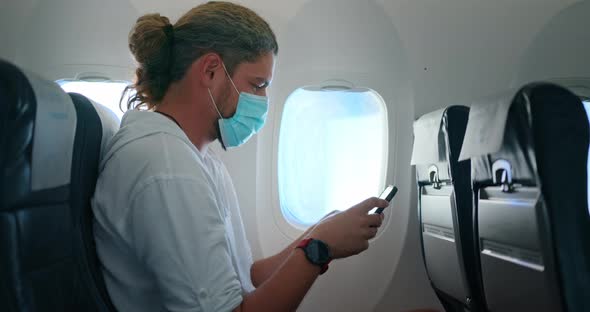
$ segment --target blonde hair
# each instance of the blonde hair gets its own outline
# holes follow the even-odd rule
[[[271,52],[276,55],[279,51],[275,35],[268,24],[254,12],[246,7],[228,2],[211,1],[193,8],[179,19],[175,25],[171,24],[168,18],[157,14],[148,14],[139,18],[129,34],[129,48],[138,64],[136,71],[136,81],[125,89],[122,99],[133,90],[135,91],[127,102],[127,109],[153,108],[162,100],[171,83],[182,79],[190,65],[202,55],[212,52],[217,53],[221,56],[230,76],[238,64],[245,62],[252,62],[262,55]]]

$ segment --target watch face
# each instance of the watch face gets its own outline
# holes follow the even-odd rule
[[[328,262],[330,258],[329,250],[326,244],[318,240],[313,240],[308,244],[307,248],[307,254],[311,262],[322,265]]]

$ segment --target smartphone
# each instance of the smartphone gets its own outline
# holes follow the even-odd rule
[[[380,199],[384,199],[389,202],[391,201],[396,194],[398,190],[397,186],[390,185],[385,188],[385,189],[381,194],[379,197]],[[369,214],[381,214],[385,208],[378,208],[376,207],[369,212]]]

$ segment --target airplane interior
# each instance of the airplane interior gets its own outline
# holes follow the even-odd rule
[[[332,261],[328,272],[317,278],[296,310],[305,312],[434,311],[460,312],[549,311],[590,312],[590,61],[590,1],[570,0],[475,1],[471,0],[231,0],[257,12],[273,29],[279,46],[272,81],[267,92],[269,103],[265,126],[242,147],[227,150],[216,141],[209,148],[220,157],[234,184],[246,238],[254,261],[277,254],[333,211],[343,211],[369,197],[378,196],[390,184],[398,191],[383,214],[383,222],[366,251],[351,257]],[[129,34],[140,15],[159,12],[174,24],[186,11],[207,1],[167,0],[0,0],[0,311],[125,311],[109,284],[111,271],[105,270],[95,244],[95,219],[91,205],[105,153],[127,115],[125,88],[134,82],[137,64],[129,50]],[[210,311],[197,307],[173,311]]]

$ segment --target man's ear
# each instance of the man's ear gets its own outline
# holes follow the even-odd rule
[[[220,74],[225,74],[223,70],[221,57],[215,53],[208,53],[199,58],[198,64],[200,63],[197,67],[199,77],[202,82],[204,86],[209,88],[215,85],[216,80],[223,78]]]

